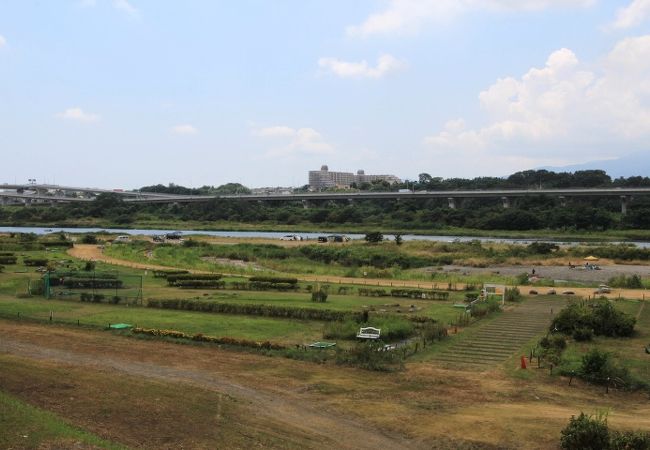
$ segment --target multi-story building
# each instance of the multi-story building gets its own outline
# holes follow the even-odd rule
[[[319,171],[309,171],[309,183],[310,189],[315,190],[338,187],[339,188],[350,188],[353,183],[360,184],[365,182],[370,183],[374,181],[386,181],[391,184],[402,182],[399,178],[393,175],[368,175],[362,170],[358,170],[356,174],[349,172],[334,172],[329,170],[327,165],[323,165]]]

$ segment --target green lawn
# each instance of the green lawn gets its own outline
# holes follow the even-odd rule
[[[91,434],[71,426],[54,414],[41,410],[0,391],[0,448],[9,449],[68,448],[76,448],[81,443],[107,449],[120,449],[124,447],[107,442]]]
[[[17,318],[19,312],[22,317],[48,320],[51,311],[55,321],[76,324],[108,327],[108,324],[125,323],[147,328],[172,329],[192,334],[199,333],[217,337],[232,337],[241,339],[266,340],[289,344],[310,342],[322,338],[323,323],[315,321],[285,320],[272,318],[216,314],[184,311],[162,310],[150,308],[54,300],[36,299],[16,299],[0,296],[0,314],[6,317]]]

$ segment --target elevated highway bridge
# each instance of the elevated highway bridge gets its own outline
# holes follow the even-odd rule
[[[327,201],[384,200],[443,199],[447,201],[450,208],[455,208],[459,200],[473,198],[493,198],[500,199],[504,208],[508,208],[512,198],[547,196],[557,198],[564,203],[568,198],[583,197],[618,198],[621,203],[621,212],[625,215],[629,202],[635,197],[650,195],[650,188],[574,188],[552,189],[506,189],[472,190],[422,191],[378,192],[329,192],[277,194],[176,195],[135,191],[112,190],[51,185],[18,185],[0,184],[0,203],[7,204],[13,202],[21,202],[27,205],[33,202],[49,203],[68,202],[92,202],[96,196],[103,193],[110,193],[122,196],[125,203],[193,203],[208,202],[216,199],[263,202],[268,201],[300,201],[307,206],[310,202]]]

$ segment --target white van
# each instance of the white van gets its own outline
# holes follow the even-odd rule
[[[117,236],[113,241],[115,243],[121,243],[130,242],[130,236],[126,235],[119,235],[121,236]]]

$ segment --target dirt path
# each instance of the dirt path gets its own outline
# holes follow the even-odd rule
[[[309,275],[296,275],[301,281],[340,284],[350,284],[392,287],[402,287],[432,289],[443,289],[447,284],[401,280],[365,279],[346,277]],[[140,263],[115,258],[104,254],[96,245],[77,244],[67,252],[71,256],[83,260],[99,261],[114,265],[145,270],[164,270],[177,269],[188,270],[192,273],[208,273],[210,272],[183,268]],[[646,290],[614,289],[606,297],[613,298],[623,297],[630,299],[646,299]],[[582,288],[567,287],[563,288],[556,288],[558,294],[564,291],[570,291],[579,296],[588,297],[594,295],[594,288]],[[533,288],[529,286],[517,286],[522,293],[526,293]],[[542,295],[551,288],[534,288]],[[461,283],[454,283],[458,289],[463,289],[465,285]]]
[[[0,351],[22,357],[107,371],[116,371],[133,376],[176,383],[185,383],[225,394],[251,405],[251,414],[265,416],[270,420],[282,422],[289,428],[296,429],[313,437],[315,442],[328,443],[327,447],[347,449],[367,448],[371,449],[384,448],[397,449],[418,448],[416,444],[400,437],[391,437],[365,423],[325,409],[319,405],[300,398],[290,391],[271,392],[246,386],[218,373],[194,368],[184,368],[150,362],[139,362],[112,352],[100,358],[96,355],[53,347],[41,342],[37,345],[5,334],[0,341]]]

